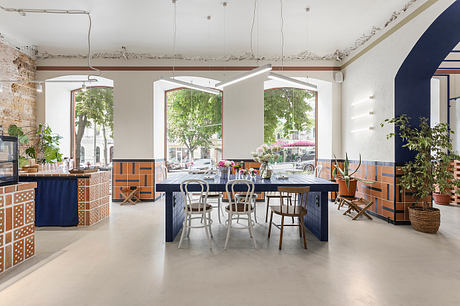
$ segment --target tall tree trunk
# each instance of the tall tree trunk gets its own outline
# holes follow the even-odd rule
[[[96,155],[97,144],[96,140],[97,138],[97,128],[96,121],[95,123],[93,119],[94,124],[93,135],[93,157],[94,165],[96,165],[97,161],[97,153]]]
[[[86,116],[79,116],[78,119],[77,126],[77,130],[75,142],[75,158],[76,168],[78,169],[80,168],[80,164],[81,144],[82,138],[84,134],[84,132],[88,122]]]
[[[103,131],[104,143],[104,165],[107,166],[108,164],[108,156],[107,139],[106,131],[106,127],[103,123],[102,127]]]

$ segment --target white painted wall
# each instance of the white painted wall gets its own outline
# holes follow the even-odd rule
[[[63,138],[60,141],[60,151],[63,155],[63,157],[70,157],[71,133],[70,117],[71,103],[71,91],[76,84],[70,83],[48,83],[45,87],[46,103],[45,114],[46,118],[46,122],[50,127],[54,133],[59,135]]]
[[[440,0],[384,40],[344,69],[345,80],[342,86],[342,153],[348,152],[349,156],[354,160],[361,152],[363,160],[394,161],[394,141],[386,140],[386,135],[394,129],[389,126],[380,129],[379,125],[383,120],[394,116],[394,79],[399,68],[416,42],[431,24],[453,1],[449,0]],[[376,127],[374,131],[369,132],[349,133],[358,124],[350,118],[359,112],[350,105],[355,101],[365,98],[371,94],[375,95],[375,105],[374,109],[375,115],[372,122]]]

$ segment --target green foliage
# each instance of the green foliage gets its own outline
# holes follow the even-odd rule
[[[59,140],[63,137],[56,135],[54,135],[50,127],[46,125],[40,124],[36,132],[35,133],[37,137],[37,142],[22,149],[22,150],[27,156],[19,155],[19,168],[27,164],[27,157],[37,159],[37,162],[41,163],[48,162],[46,163],[58,162],[62,160],[62,155],[59,151]],[[29,137],[24,133],[22,128],[15,125],[10,125],[8,129],[9,136],[17,136],[19,143],[23,147],[29,144]]]
[[[59,142],[62,137],[58,135],[53,134],[51,128],[47,125],[40,124],[37,131],[38,143],[35,150],[31,150],[29,156],[36,158],[40,162],[44,162],[49,163],[58,162],[62,161],[62,155],[59,151]]]
[[[348,191],[350,181],[353,179],[356,180],[366,183],[372,183],[372,182],[364,180],[361,179],[353,176],[359,169],[361,165],[362,160],[361,159],[361,153],[359,156],[359,161],[358,165],[355,170],[350,173],[349,168],[350,163],[348,157],[347,153],[346,152],[346,156],[343,169],[341,169],[338,163],[336,156],[334,154],[335,162],[333,172],[333,176],[336,180],[339,179],[344,180],[346,184],[347,189]]]
[[[12,136],[16,136],[18,138],[18,142],[21,144],[28,144],[29,142],[29,137],[26,135],[24,133],[22,129],[23,128],[18,127],[17,125],[13,124],[14,125],[10,125],[8,129],[8,135]]]
[[[453,148],[450,137],[454,132],[449,129],[449,125],[445,123],[440,123],[433,127],[430,127],[429,118],[420,118],[418,126],[414,127],[411,125],[410,118],[406,114],[395,118],[387,119],[381,124],[382,128],[386,124],[394,124],[399,131],[399,135],[404,143],[403,146],[416,153],[414,160],[406,163],[402,168],[403,175],[399,181],[402,187],[413,192],[415,197],[420,200],[424,200],[439,188],[440,194],[445,194],[449,192],[453,185],[460,187],[460,180],[454,178],[453,172],[449,169],[452,159],[460,159],[460,156],[452,153]],[[387,134],[387,139],[393,138],[396,134],[394,132]],[[431,206],[431,203],[424,203],[425,208]]]
[[[185,146],[189,150],[190,158],[193,151],[200,146],[204,148],[210,148],[212,135],[217,133],[219,138],[222,136],[222,95],[215,95],[200,91],[189,89],[180,89],[167,93],[167,99],[168,137],[170,141],[175,141]]]
[[[309,116],[309,113],[313,111],[313,107],[306,101],[314,97],[314,94],[306,90],[291,88],[281,88],[264,91],[264,142],[268,144],[272,143],[276,141],[276,131],[279,128],[285,138],[289,134],[291,130],[306,131],[310,130],[314,125],[314,117]]]

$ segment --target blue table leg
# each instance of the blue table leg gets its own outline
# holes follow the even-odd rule
[[[321,241],[328,241],[328,192],[310,192],[308,196],[307,205],[307,214],[304,218],[305,224],[308,229]]]
[[[173,242],[175,238],[182,228],[183,223],[184,219],[184,203],[183,198],[181,193],[174,192],[166,192],[165,201],[165,238],[166,242]]]

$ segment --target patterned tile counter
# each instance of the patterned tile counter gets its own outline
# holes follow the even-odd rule
[[[0,274],[8,269],[21,263],[25,260],[31,258],[35,252],[35,228],[34,224],[35,204],[35,193],[36,183],[21,183],[14,185],[0,187]]]
[[[62,180],[71,181],[69,183],[75,196],[70,202],[75,206],[75,216],[73,224],[64,224],[70,225],[91,226],[109,217],[110,207],[110,189],[111,171],[101,171],[92,173],[78,174],[65,173],[64,172],[45,172],[20,174],[21,181],[38,181],[38,189],[41,189],[41,184],[45,184],[51,180],[57,181]]]

